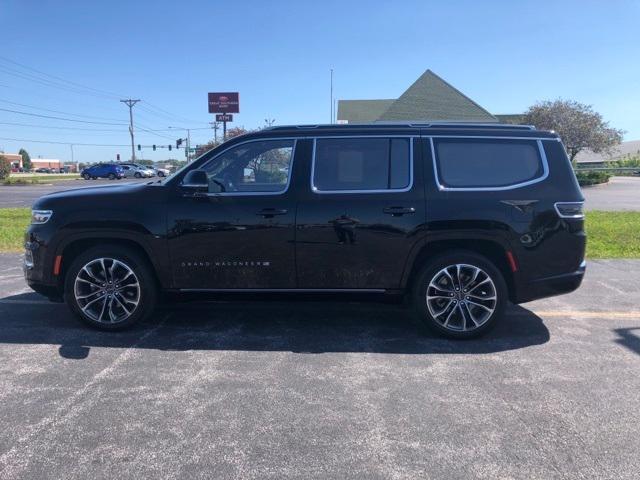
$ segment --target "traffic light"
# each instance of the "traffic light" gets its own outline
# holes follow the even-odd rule
[[[155,143],[152,147],[153,151],[156,151],[156,146]]]
[[[120,154],[118,153],[116,157],[116,158],[119,163],[120,159]]]
[[[172,149],[172,145],[168,145],[168,150],[171,151]]]
[[[141,151],[141,146],[139,143],[137,146],[138,151]]]
[[[181,138],[176,140],[176,148],[180,148],[180,147],[182,144],[183,140]]]

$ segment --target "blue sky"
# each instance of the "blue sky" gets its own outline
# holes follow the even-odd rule
[[[137,131],[136,144],[171,144],[178,135],[166,129],[171,126],[192,128],[192,144],[204,142],[213,137],[206,102],[207,91],[240,91],[241,111],[233,125],[255,128],[264,124],[264,118],[275,118],[277,124],[329,122],[329,69],[333,67],[335,98],[397,98],[428,67],[493,113],[519,113],[538,100],[565,98],[591,104],[614,126],[626,130],[625,140],[640,139],[640,2],[622,1],[253,1],[62,1],[4,0],[0,7],[1,38],[0,59],[0,109],[106,123],[128,123],[128,109],[117,100],[125,95],[145,101],[134,109],[138,124],[154,133]],[[12,153],[25,146],[33,157],[71,159],[68,143],[129,144],[127,126],[60,121],[0,110],[0,150]],[[25,70],[6,59],[109,94],[57,88],[24,79]],[[75,146],[76,161],[96,161],[128,157],[131,148]],[[169,151],[144,151],[144,158],[167,159]],[[53,144],[5,140],[9,138],[64,142]],[[40,73],[25,71],[42,79]]]

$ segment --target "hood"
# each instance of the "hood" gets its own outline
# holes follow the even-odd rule
[[[79,206],[86,202],[92,203],[103,199],[110,200],[115,200],[142,192],[150,187],[148,185],[139,183],[120,183],[116,185],[106,185],[87,187],[82,187],[51,193],[39,198],[34,204],[33,209],[51,209],[53,205],[62,203],[69,204],[73,203]]]

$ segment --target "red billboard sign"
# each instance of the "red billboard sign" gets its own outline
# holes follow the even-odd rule
[[[209,113],[239,113],[239,92],[221,92],[211,93],[208,93],[208,109]]]

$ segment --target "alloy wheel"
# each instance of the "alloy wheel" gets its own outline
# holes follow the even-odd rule
[[[78,272],[74,284],[74,293],[75,299],[82,313],[92,320],[99,323],[115,324],[125,321],[134,313],[140,302],[141,290],[139,281],[133,270],[121,260],[110,258],[97,258],[84,265]]]
[[[477,266],[466,264],[453,264],[442,269],[435,274],[429,283],[426,293],[426,301],[429,312],[435,321],[443,327],[449,330],[463,332],[475,330],[485,324],[492,317],[497,305],[497,291],[493,280],[486,272]]]

